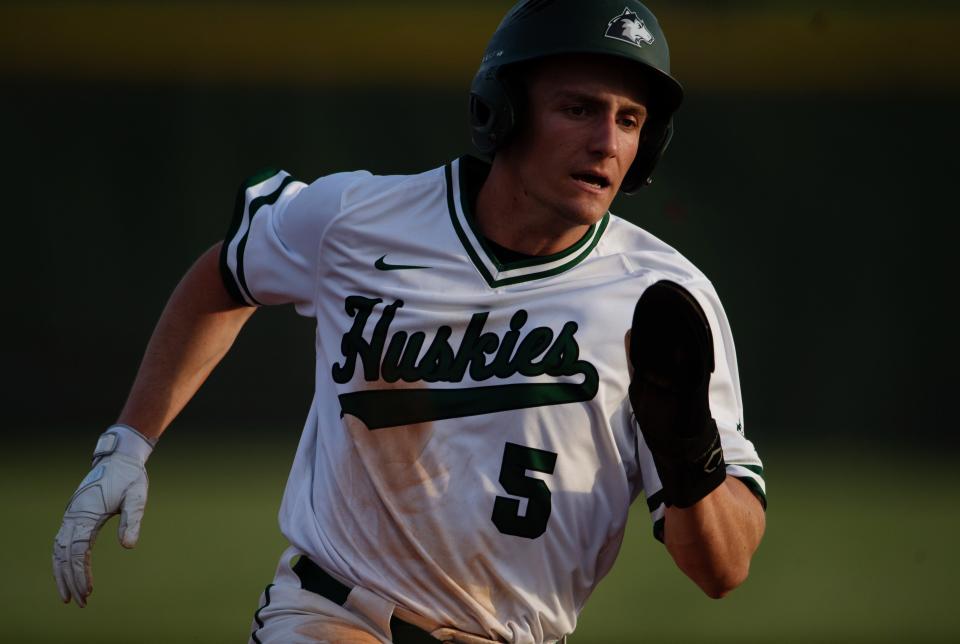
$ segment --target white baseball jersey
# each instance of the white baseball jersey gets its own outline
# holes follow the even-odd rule
[[[222,253],[225,281],[236,297],[253,306],[293,303],[300,314],[316,318],[316,390],[282,502],[279,524],[288,541],[329,572],[443,624],[513,642],[551,641],[573,631],[580,610],[619,552],[630,503],[643,490],[655,523],[663,521],[659,478],[626,398],[629,380],[624,340],[637,300],[646,287],[664,278],[682,284],[698,298],[713,328],[716,369],[710,387],[711,410],[719,428],[728,470],[763,495],[762,463],[741,430],[743,416],[734,345],[725,314],[710,282],[684,256],[643,230],[608,213],[564,253],[503,264],[478,232],[471,210],[484,168],[478,160],[465,158],[416,176],[374,176],[367,172],[335,174],[306,185],[281,172],[251,182],[238,204],[237,216]]]

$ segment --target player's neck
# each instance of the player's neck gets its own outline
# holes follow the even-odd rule
[[[587,231],[590,226],[574,224],[565,220],[551,209],[533,199],[514,173],[510,172],[506,165],[494,162],[489,174],[478,192],[474,209],[476,221],[481,233],[487,238],[508,249],[531,256],[545,256],[561,252],[577,243]]]

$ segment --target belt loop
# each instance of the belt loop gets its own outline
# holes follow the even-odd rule
[[[343,607],[355,615],[360,616],[379,632],[383,634],[392,641],[396,641],[391,632],[392,619],[394,604],[386,599],[361,586],[356,586],[351,590]]]

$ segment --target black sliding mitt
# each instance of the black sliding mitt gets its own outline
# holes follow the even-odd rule
[[[661,481],[665,505],[683,508],[692,506],[725,481],[725,465],[717,427],[710,413],[708,395],[710,376],[715,366],[711,329],[702,308],[686,289],[671,281],[659,281],[644,291],[636,305],[632,322],[629,358],[634,371],[629,390],[630,401],[640,429],[652,454]]]

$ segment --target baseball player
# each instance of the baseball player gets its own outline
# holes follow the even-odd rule
[[[579,610],[617,558],[631,502],[643,492],[655,529],[679,567],[711,597],[720,597],[743,581],[764,528],[765,491],[760,459],[742,431],[742,406],[733,338],[718,296],[708,279],[673,248],[607,211],[617,191],[632,192],[645,185],[669,140],[683,90],[670,75],[666,39],[652,13],[636,0],[524,0],[511,9],[493,36],[472,86],[470,112],[474,143],[493,163],[466,156],[413,176],[379,176],[363,171],[335,174],[304,184],[285,172],[267,172],[244,184],[227,238],[200,258],[175,291],[158,324],[120,419],[97,441],[92,468],[69,503],[54,549],[54,572],[62,599],[84,605],[90,593],[90,544],[107,517],[120,513],[120,543],[135,545],[147,494],[145,464],[158,438],[226,352],[246,320],[257,307],[293,303],[299,313],[316,319],[316,388],[280,509],[280,527],[289,543],[253,617],[250,642],[553,642],[574,631]]]

